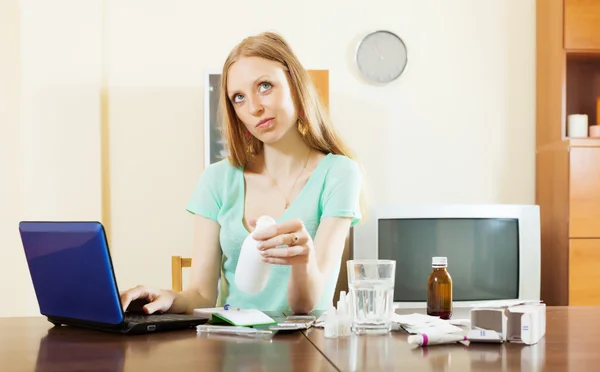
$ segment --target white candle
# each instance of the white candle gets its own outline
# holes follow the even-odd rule
[[[588,116],[584,114],[573,114],[568,116],[567,127],[567,133],[568,137],[573,138],[583,138],[588,136]]]

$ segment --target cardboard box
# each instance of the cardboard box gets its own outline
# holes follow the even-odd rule
[[[546,304],[539,302],[527,302],[523,303],[504,306],[500,305],[492,307],[481,307],[470,309],[471,329],[480,329],[496,331],[502,335],[504,340],[510,342],[517,342],[529,345],[535,344],[545,335],[546,329]]]

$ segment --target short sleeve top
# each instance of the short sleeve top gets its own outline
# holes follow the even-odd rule
[[[243,223],[245,186],[243,167],[233,167],[227,158],[207,167],[198,182],[186,209],[191,213],[215,220],[220,224],[220,247],[222,251],[222,261],[219,297],[216,306],[222,306],[226,303],[241,308],[252,308],[264,311],[290,311],[287,300],[287,290],[291,269],[290,265],[273,265],[266,287],[259,294],[247,294],[237,288],[234,279],[235,272],[243,242],[249,234]],[[322,219],[328,217],[342,217],[351,218],[351,225],[358,223],[362,218],[360,210],[360,191],[362,187],[362,175],[357,163],[348,157],[329,153],[320,162],[299,194],[277,222],[298,218],[302,221],[313,240]],[[341,261],[337,261],[327,281],[322,296],[315,309],[325,311],[332,302],[340,269]],[[315,250],[328,248],[315,246]]]

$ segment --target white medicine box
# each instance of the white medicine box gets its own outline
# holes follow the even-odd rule
[[[471,326],[472,329],[477,329],[492,330],[500,333],[505,341],[512,342],[518,342],[530,345],[536,344],[545,335],[546,329],[546,304],[538,302],[525,302],[527,303],[506,306],[486,307],[481,307],[475,308],[470,310]]]

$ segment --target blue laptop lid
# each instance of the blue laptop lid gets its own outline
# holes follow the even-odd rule
[[[123,320],[123,313],[103,226],[98,222],[33,222],[25,221],[20,223],[19,229],[27,261],[41,314],[51,316],[111,324],[120,324]]]

